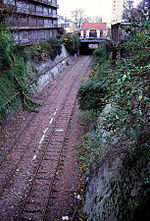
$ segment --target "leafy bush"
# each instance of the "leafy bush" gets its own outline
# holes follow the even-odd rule
[[[9,68],[12,64],[12,60],[11,56],[15,47],[15,43],[14,43],[10,33],[7,29],[1,26],[0,29],[0,71],[1,73],[3,69],[5,69]]]
[[[128,41],[123,44],[123,47],[127,49],[128,53],[132,59],[132,63],[139,65],[144,65],[150,62],[150,54],[149,50],[150,44],[150,34],[149,27],[150,29],[150,24],[145,15],[141,11],[141,17],[139,20],[133,19],[132,21],[132,25],[126,29],[129,35]]]
[[[92,110],[87,110],[83,111],[78,114],[80,125],[84,126],[87,130],[88,129],[92,127],[95,127],[95,123],[97,119],[99,116],[99,111],[97,111],[90,109]]]
[[[93,109],[97,110],[101,108],[102,108],[103,104],[103,99],[105,95],[106,91],[104,87],[102,87],[101,82],[97,82],[93,80],[90,80],[81,85],[78,91],[77,96],[79,105],[82,110],[88,110]]]
[[[24,49],[23,54],[22,52],[22,48],[21,46],[17,46],[17,47],[19,50],[16,50],[16,54],[19,52],[24,58],[26,60],[30,60],[30,59],[36,62],[43,61],[47,62],[47,59],[50,58],[53,60],[57,57],[56,56],[61,54],[62,50],[62,43],[60,39],[52,38],[50,38],[50,39],[46,41],[42,41],[38,43],[33,44],[31,47],[27,48]]]
[[[19,45],[15,45],[14,51],[13,52],[16,57],[19,58],[21,57],[25,59],[23,60],[25,60],[27,56],[26,51],[28,49],[23,46]]]
[[[78,36],[76,35],[65,35],[64,38],[64,43],[65,47],[70,54],[73,55],[79,51],[80,44],[80,40]]]
[[[55,59],[57,55],[60,55],[62,50],[62,46],[60,40],[56,38],[51,38],[47,41],[40,42],[41,49],[41,53],[42,51],[48,54],[46,55],[51,58],[53,60]]]
[[[1,77],[0,82],[1,80],[0,87],[0,95],[1,93],[0,100],[0,125],[4,119],[6,119],[10,107],[16,108],[18,105],[18,101],[15,96],[14,98],[10,100],[10,98],[14,96],[13,95],[17,93],[17,85],[15,81],[15,74],[19,78],[21,79],[24,74],[24,64],[21,58],[16,58],[14,54],[15,47],[16,47],[14,42],[13,41],[10,32],[6,29],[1,27],[0,32],[0,72]],[[23,70],[22,71],[21,65],[23,66]]]
[[[106,42],[104,43],[98,47],[98,48],[94,50],[93,55],[93,63],[95,63],[101,65],[107,61],[106,49],[106,45],[107,43]]]

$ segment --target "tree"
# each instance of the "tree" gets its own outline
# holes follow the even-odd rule
[[[145,9],[144,5],[144,1],[141,1],[137,7],[135,9],[133,6],[133,1],[126,1],[126,3],[124,5],[124,9],[122,19],[123,17],[123,20],[131,22],[132,19],[140,20],[142,15],[141,11],[142,12],[148,17],[148,9]]]
[[[93,23],[98,23],[96,22],[101,23],[102,22],[102,18],[99,16],[93,16],[91,17],[87,17],[88,22]]]
[[[137,17],[139,13],[138,12],[137,8],[134,8],[133,5],[133,1],[126,1],[124,4],[124,9],[122,18],[124,19],[122,20],[130,21],[132,21],[130,20],[134,17]]]
[[[76,29],[80,29],[81,25],[85,20],[85,11],[82,9],[76,9],[71,12],[73,14],[71,16],[75,24]]]

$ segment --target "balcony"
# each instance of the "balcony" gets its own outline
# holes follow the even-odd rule
[[[36,26],[16,26],[10,27],[10,30],[14,31],[18,30],[17,31],[21,30],[19,31],[23,30],[25,31],[34,30],[42,30],[53,29],[57,29],[62,28],[57,24],[55,24],[51,25],[53,24],[46,25],[42,24],[38,26],[34,25]]]
[[[46,5],[57,8],[58,5],[53,3],[52,1],[46,0],[30,0],[33,2],[40,3],[38,4]]]

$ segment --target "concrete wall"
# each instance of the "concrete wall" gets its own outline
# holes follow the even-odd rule
[[[36,83],[32,84],[32,88],[34,93],[42,91],[42,90],[49,82],[54,80],[56,76],[56,75],[60,74],[63,69],[65,68],[66,64],[67,63],[72,61],[77,58],[77,55],[71,56],[71,54],[70,56],[63,45],[61,55],[57,56],[53,62],[50,58],[46,63],[44,62],[42,62],[38,64],[35,64],[35,67],[34,67],[40,75],[36,82]],[[31,64],[29,60],[28,64],[30,68],[30,66]],[[41,73],[43,74],[40,74]]]

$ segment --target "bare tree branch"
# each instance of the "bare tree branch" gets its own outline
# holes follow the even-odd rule
[[[76,28],[76,29],[80,29],[81,25],[85,20],[86,19],[85,12],[83,9],[76,9],[72,11],[72,18],[75,24]]]

